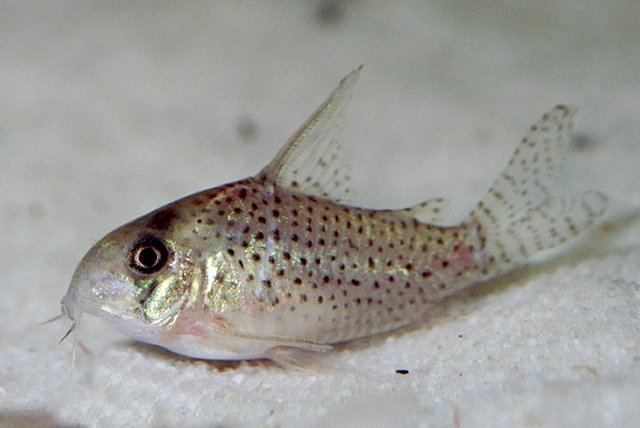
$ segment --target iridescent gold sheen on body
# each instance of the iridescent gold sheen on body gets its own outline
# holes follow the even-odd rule
[[[213,314],[225,313],[243,309],[244,295],[244,288],[235,271],[230,267],[230,263],[224,253],[220,252],[216,252],[205,260],[206,270],[206,287],[203,291],[204,294],[203,299],[205,309]]]

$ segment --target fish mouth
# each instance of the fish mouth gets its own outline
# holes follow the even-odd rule
[[[57,317],[66,317],[73,322],[67,331],[59,341],[58,343],[64,342],[79,325],[81,316],[81,311],[78,310],[77,299],[77,287],[74,288],[73,281],[61,302],[61,314]]]
[[[74,274],[67,292],[61,302],[61,316],[66,316],[72,323],[68,330],[58,342],[60,343],[64,342],[79,325],[83,308],[81,308],[79,303],[81,299],[79,296],[82,283],[78,278],[82,277],[79,267]]]
[[[74,287],[73,282],[72,284],[64,297],[61,302],[61,313],[72,321],[74,322],[80,318],[80,312],[78,311],[77,296],[77,287]]]
[[[79,266],[72,279],[68,290],[61,302],[62,313],[73,322],[71,326],[61,341],[68,337],[78,326],[82,315],[86,313],[101,319],[120,332],[138,339],[143,340],[155,337],[159,334],[157,326],[151,325],[141,320],[132,309],[132,304],[136,303],[134,286],[129,282],[118,275],[107,271],[94,270],[83,266]]]

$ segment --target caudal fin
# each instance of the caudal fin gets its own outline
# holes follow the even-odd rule
[[[606,209],[607,199],[603,194],[593,191],[573,193],[559,176],[565,162],[569,147],[574,110],[559,104],[539,120],[521,141],[507,167],[470,215],[470,221],[479,224],[485,241],[484,253],[495,258],[494,272],[503,272],[519,265],[527,263],[548,250],[569,244],[602,217]]]

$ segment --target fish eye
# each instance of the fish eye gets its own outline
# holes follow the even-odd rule
[[[165,244],[158,238],[151,236],[146,236],[137,241],[130,250],[129,255],[129,261],[130,267],[138,273],[147,274],[151,274],[159,271],[164,267],[168,259],[168,250]]]

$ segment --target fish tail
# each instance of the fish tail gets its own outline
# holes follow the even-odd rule
[[[607,205],[607,197],[597,191],[573,192],[560,176],[568,153],[571,136],[572,119],[575,113],[574,109],[559,104],[539,120],[521,141],[507,167],[469,216],[468,223],[476,225],[481,245],[481,250],[491,264],[491,273],[496,274],[551,255],[549,250],[557,250],[576,242],[582,232],[598,222],[604,215]]]

